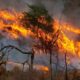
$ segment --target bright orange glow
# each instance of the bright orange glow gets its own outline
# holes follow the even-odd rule
[[[20,26],[20,21],[18,20],[22,17],[21,13],[17,13],[13,11],[14,12],[11,12],[7,10],[0,10],[0,31],[5,32],[9,35],[7,36],[14,39],[21,37],[19,36],[27,37],[28,34],[31,33],[30,30],[28,30],[21,25]]]
[[[47,66],[34,64],[33,67],[34,69],[39,70],[44,72],[48,72],[49,70],[49,68]],[[12,61],[8,61],[7,64],[9,64],[15,67],[15,66],[20,67],[22,66],[22,64],[13,62]],[[29,66],[27,64],[24,65]],[[28,68],[28,67],[27,66],[27,68]]]
[[[34,65],[33,68],[41,71],[45,71],[45,72],[49,71],[49,68],[47,66],[41,65]]]
[[[6,10],[2,10],[4,11],[0,11],[0,17],[4,18],[5,19],[15,20],[16,19],[15,14],[12,14]]]
[[[74,56],[75,52],[75,48],[74,43],[71,39],[70,41],[69,39],[63,32],[60,37],[59,35],[59,37],[58,41],[57,41],[59,46],[61,47],[59,48],[63,48],[62,49],[72,53]]]
[[[80,29],[76,28],[74,28],[76,27],[72,25],[65,22],[60,23],[58,20],[55,20],[54,24],[55,26],[56,31],[60,26],[61,30],[65,30],[64,31],[66,30],[72,32],[76,34],[80,34]]]
[[[48,67],[42,67],[41,70],[45,71],[49,71]]]
[[[20,20],[23,16],[22,13],[20,13],[13,11],[12,12],[7,10],[0,10],[0,33],[5,33],[6,34],[7,32],[7,36],[13,39],[16,39],[20,37],[20,36],[25,37],[26,37],[30,34],[32,34],[31,30],[29,30],[24,27],[19,23],[21,23]],[[66,22],[64,22],[60,24],[60,22],[59,21],[55,19],[55,22],[53,24],[54,27],[52,27],[56,30],[52,33],[56,33],[57,30],[60,29],[60,34],[58,38],[57,43],[59,47],[59,51],[62,52],[62,51],[66,51],[71,54],[73,55],[77,55],[76,54],[80,57],[80,42],[71,40],[66,36],[64,32],[65,30],[71,32],[75,33],[76,34],[80,34],[80,29],[73,28],[75,27],[67,23],[66,25]],[[42,36],[44,40],[47,35],[47,39],[44,41],[48,40],[47,41],[52,39],[52,36],[48,35],[50,34],[46,34],[40,29],[37,31],[39,32],[38,35],[39,37]],[[44,17],[43,16],[39,18],[38,21],[47,25],[47,22],[46,22]]]
[[[76,28],[73,26],[69,24],[63,23],[62,26],[63,26],[63,30],[66,30],[72,32],[76,34],[80,34],[80,29]]]
[[[55,20],[55,21],[54,25],[56,30],[60,28],[60,32],[61,30],[59,37],[57,41],[59,48],[60,53],[61,52],[66,51],[66,52],[71,54],[74,55],[78,55],[79,58],[80,56],[80,42],[71,40],[65,35],[64,31],[67,31],[65,30],[72,32],[76,34],[80,34],[80,29],[73,28],[75,27],[70,25],[70,24],[65,25],[67,24],[63,22],[61,25],[58,20]]]

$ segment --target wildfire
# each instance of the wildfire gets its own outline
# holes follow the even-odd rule
[[[63,23],[62,26],[63,26],[63,30],[66,30],[72,32],[76,34],[80,34],[80,29],[78,29],[73,26],[69,24]]]
[[[23,16],[22,13],[17,12],[8,10],[0,10],[0,34],[4,34],[4,37],[6,33],[7,35],[7,36],[13,39],[16,39],[20,37],[20,36],[25,37],[27,37],[27,35],[32,34],[31,30],[29,30],[24,27],[20,24],[20,20]],[[75,27],[69,24],[67,24],[64,22],[60,25],[59,21],[57,20],[56,19],[54,23],[55,33],[60,27],[60,30],[61,32],[57,41],[57,43],[59,47],[59,51],[63,52],[61,51],[68,51],[66,52],[73,54],[71,55],[76,55],[76,53],[79,57],[80,55],[80,48],[79,50],[80,46],[80,42],[75,41],[71,40],[65,35],[64,31],[66,30],[72,32],[76,34],[80,34],[80,29],[73,28]],[[41,32],[41,29],[40,32],[43,36],[44,38],[45,34]],[[51,39],[51,36],[47,35],[50,36],[47,38]],[[44,22],[45,24],[47,23],[45,22]],[[61,27],[62,25],[62,29]]]
[[[58,20],[55,20],[55,23],[54,23],[56,31],[59,27],[61,31],[61,32],[57,41],[59,48],[60,53],[61,52],[66,51],[66,52],[76,56],[76,54],[79,58],[80,56],[80,42],[72,40],[71,40],[65,35],[64,31],[66,30],[72,32],[76,34],[80,34],[80,29],[73,28],[75,27],[71,25],[63,22],[61,25]],[[66,24],[67,24],[67,25],[66,26]]]
[[[0,33],[4,32],[6,34],[7,32],[7,35],[11,38],[15,39],[20,37],[21,36],[26,37],[30,32],[30,30],[28,30],[21,25],[20,24],[19,20],[22,16],[21,13],[17,13],[14,11],[10,12],[12,11],[6,10],[0,10]]]
[[[65,51],[70,52],[74,55],[75,53],[75,48],[74,43],[71,39],[70,41],[68,37],[66,37],[66,36],[63,32],[61,36],[60,34],[58,41],[58,44],[61,50],[62,47],[62,50],[67,50]]]

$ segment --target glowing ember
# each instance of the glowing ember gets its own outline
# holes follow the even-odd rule
[[[45,72],[49,71],[49,68],[48,67],[43,65],[39,65],[35,64],[34,66],[33,64],[33,68],[37,70],[39,70]],[[8,61],[7,64],[14,66],[12,67],[18,66],[16,67],[21,67],[22,65],[23,64],[12,62],[13,61]],[[28,68],[27,65],[28,67],[27,63],[26,66],[25,64],[26,68]]]
[[[33,67],[38,70],[47,72],[48,70],[49,72],[49,68],[47,66],[39,65],[34,65]]]

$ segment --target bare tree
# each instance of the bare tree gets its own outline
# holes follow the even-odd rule
[[[27,52],[23,51],[15,46],[11,45],[7,45],[9,46],[5,46],[0,49],[0,53],[1,52],[5,49],[11,48],[15,49],[23,54],[26,54],[31,55],[31,64],[30,69],[32,69],[33,65],[34,53],[34,51],[33,50],[29,52]],[[4,56],[6,54],[3,53],[0,59],[0,62],[2,60]],[[6,61],[4,62],[2,61],[1,64],[5,63],[6,65]],[[24,65],[27,61],[26,61],[22,64]]]

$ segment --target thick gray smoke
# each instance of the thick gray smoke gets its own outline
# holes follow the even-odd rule
[[[66,15],[68,23],[69,22],[70,22],[77,27],[79,27],[80,29],[80,0],[67,0],[66,2],[65,0],[64,11],[65,16]]]
[[[40,3],[44,4],[51,15],[55,17],[60,18],[61,14],[62,15],[64,9],[64,15],[66,16],[68,17],[66,17],[68,21],[72,22],[74,24],[79,27],[80,25],[80,21],[79,23],[80,19],[80,0],[66,0],[68,1],[64,0],[0,0],[0,9],[5,8],[13,8],[19,11],[27,11],[28,9],[27,4],[36,4]],[[66,3],[68,4],[64,4],[64,2]]]
[[[55,14],[59,16],[60,15],[62,10],[63,10],[63,1],[61,0],[0,0],[0,6],[1,10],[3,8],[10,8],[8,9],[13,8],[19,11],[27,11],[28,7],[27,8],[27,4],[36,4],[40,3],[44,4],[49,11],[52,16],[54,14],[55,16]]]

